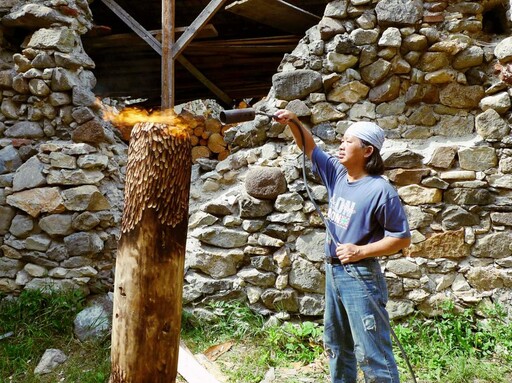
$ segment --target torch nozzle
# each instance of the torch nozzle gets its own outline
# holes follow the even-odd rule
[[[276,116],[262,112],[257,111],[252,108],[246,108],[244,109],[239,109],[225,110],[220,112],[220,121],[225,124],[228,124],[241,122],[250,121],[254,119],[256,115],[262,115],[266,116],[271,119]]]

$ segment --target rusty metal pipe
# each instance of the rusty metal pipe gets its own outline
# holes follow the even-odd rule
[[[269,114],[257,111],[252,108],[246,108],[244,109],[240,109],[224,110],[220,112],[220,121],[225,124],[229,124],[234,123],[250,121],[254,119],[256,115],[262,115],[266,116],[271,119],[274,118],[274,115]]]

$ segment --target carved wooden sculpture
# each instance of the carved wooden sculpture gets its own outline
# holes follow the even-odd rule
[[[125,187],[125,201],[121,235],[116,263],[111,357],[112,364],[111,383],[171,383],[176,381],[181,321],[183,276],[187,231],[191,165],[191,148],[189,135],[183,120],[176,116],[173,124],[154,122],[137,122],[132,132],[129,148]]]

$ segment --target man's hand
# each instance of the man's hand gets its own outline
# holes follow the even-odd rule
[[[336,255],[340,261],[344,264],[356,262],[361,260],[365,258],[360,246],[355,245],[350,243],[348,244],[341,244],[337,246],[336,251]]]

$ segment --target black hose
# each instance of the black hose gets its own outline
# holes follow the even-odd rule
[[[332,241],[337,244],[340,243],[330,229],[326,219],[312,196],[306,176],[306,164],[305,139],[303,129],[300,122],[295,119],[290,120],[297,126],[301,137],[302,151],[302,164],[303,180],[307,194],[315,209],[325,226],[328,234]],[[377,311],[384,323],[388,324],[390,332],[393,338],[400,350],[402,355],[406,362],[414,383],[417,383],[415,374],[409,359],[405,351],[396,334],[389,323],[388,319],[381,308],[374,299],[369,290],[367,285],[361,277],[355,279],[357,279],[362,285],[366,291],[370,301]],[[343,267],[351,269],[353,273],[360,275],[360,272],[349,264],[342,264]]]

